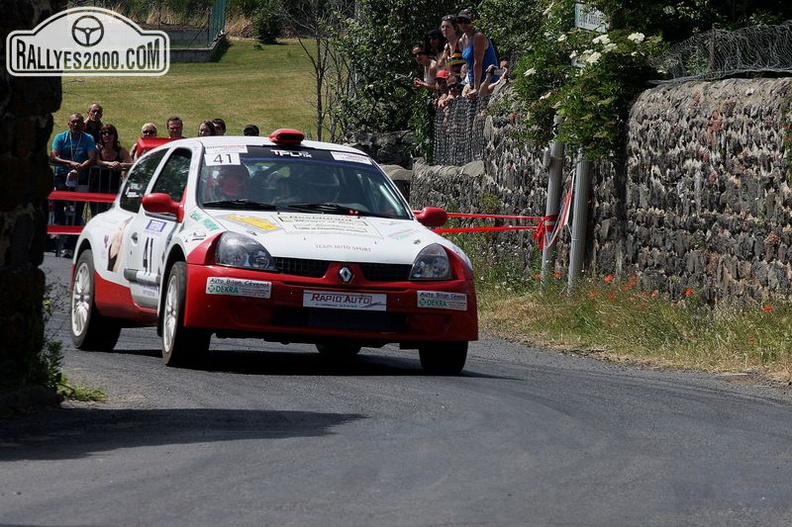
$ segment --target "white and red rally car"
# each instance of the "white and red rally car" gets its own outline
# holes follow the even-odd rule
[[[399,191],[378,165],[362,151],[336,144],[307,141],[299,130],[278,130],[268,137],[202,137],[169,142],[147,153],[134,164],[111,209],[92,218],[79,236],[74,257],[71,300],[71,329],[74,345],[80,350],[112,350],[123,327],[155,326],[162,339],[162,356],[167,365],[197,364],[209,351],[211,337],[254,337],[270,341],[311,343],[328,356],[353,356],[363,347],[380,347],[389,342],[418,351],[424,371],[443,374],[460,373],[466,361],[468,342],[478,338],[476,297],[471,263],[459,247],[428,229],[445,223],[447,215],[442,209],[428,207],[415,215]]]

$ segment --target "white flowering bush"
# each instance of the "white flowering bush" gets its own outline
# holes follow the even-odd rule
[[[618,154],[630,103],[639,92],[647,88],[646,80],[661,76],[648,65],[648,57],[660,52],[663,46],[662,40],[656,36],[649,37],[638,31],[614,30],[604,33],[575,28],[570,17],[572,2],[566,1],[551,4],[545,11],[544,38],[536,41],[518,63],[516,70],[518,99],[522,102],[523,117],[531,138],[543,142],[551,140],[553,118],[557,112],[563,119],[557,131],[558,139],[574,150],[581,148],[590,159],[612,158]]]

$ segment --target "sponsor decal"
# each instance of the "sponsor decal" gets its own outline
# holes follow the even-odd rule
[[[408,238],[413,235],[420,231],[418,228],[409,228],[405,229],[391,233],[388,237],[394,240],[402,240]]]
[[[77,7],[59,12],[46,19],[32,30],[19,30],[11,32],[6,39],[6,69],[12,76],[161,76],[169,71],[170,43],[168,35],[163,31],[142,29],[133,21],[108,9],[96,7]]]
[[[216,224],[213,220],[197,211],[193,211],[190,215],[191,219],[199,223],[203,226],[209,231],[213,231],[220,230],[220,226]]]
[[[437,291],[417,291],[417,305],[419,308],[440,309],[445,309],[463,311],[467,311],[467,295],[460,293],[456,293]]]
[[[223,218],[242,225],[255,227],[260,230],[265,231],[271,231],[278,230],[279,227],[268,220],[258,217],[233,214],[223,216]]]
[[[312,158],[312,155],[308,152],[297,151],[283,150],[274,149],[271,150],[272,154],[282,157],[307,158]]]
[[[288,234],[341,234],[380,238],[382,237],[367,220],[357,217],[322,215],[290,214],[278,214],[277,220]]]
[[[166,229],[167,223],[161,220],[150,219],[148,223],[145,228],[145,231],[153,233],[161,233]]]
[[[205,147],[205,151],[207,154],[230,153],[247,153],[248,151],[247,145],[243,144],[223,144],[225,145],[209,146]]]
[[[371,252],[372,248],[370,247],[354,245],[346,244],[316,244],[315,247],[319,250],[338,250],[358,252]]]
[[[305,290],[303,293],[303,307],[309,307],[335,309],[379,311],[386,311],[387,295],[383,294],[351,293],[347,292],[319,291]]]
[[[335,160],[342,161],[359,163],[366,164],[371,164],[372,162],[370,158],[366,156],[358,154],[343,152],[331,152],[332,156]]]
[[[206,285],[206,294],[213,295],[236,296],[269,299],[271,294],[272,282],[218,277],[208,277]]]

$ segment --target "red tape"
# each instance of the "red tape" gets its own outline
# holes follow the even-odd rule
[[[112,193],[100,193],[54,190],[49,194],[48,199],[52,200],[73,201],[89,202],[108,203],[112,203],[118,194]]]
[[[538,243],[540,249],[544,249],[546,234],[552,231],[558,218],[557,215],[539,216],[510,215],[490,214],[457,213],[448,213],[448,218],[463,218],[505,220],[536,221],[537,225],[513,225],[470,227],[442,228],[433,229],[433,231],[439,234],[450,234],[480,232],[497,232],[521,230],[535,230],[533,240]]]

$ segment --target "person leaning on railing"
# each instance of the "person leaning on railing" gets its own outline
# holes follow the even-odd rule
[[[124,175],[132,165],[133,161],[129,151],[122,147],[119,141],[117,129],[114,125],[108,123],[103,125],[100,131],[100,140],[96,143],[97,155],[96,167],[100,170],[92,170],[89,182],[89,192],[117,193]],[[93,215],[108,208],[107,204],[91,202],[90,207]]]
[[[71,114],[68,121],[69,129],[56,135],[53,141],[50,156],[50,163],[55,166],[53,185],[55,190],[75,190],[78,185],[88,185],[87,169],[96,163],[96,146],[92,136],[83,131],[85,125],[83,116],[79,113]],[[61,200],[53,201],[53,219],[55,224],[62,225],[67,225],[66,208],[66,202]],[[71,257],[76,241],[76,237],[69,236],[65,244],[64,257]],[[82,207],[76,205],[72,225],[82,225]]]

